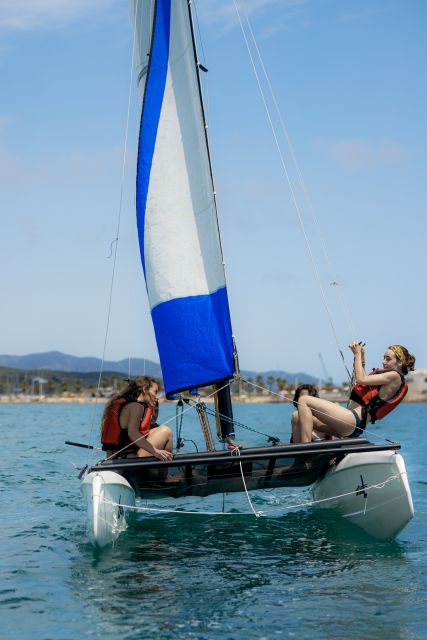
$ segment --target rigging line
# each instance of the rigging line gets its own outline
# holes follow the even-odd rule
[[[269,440],[277,439],[270,435],[255,429],[228,416],[206,406],[205,409],[207,413],[215,417],[218,417],[230,423],[234,426],[240,427],[255,433],[265,436]],[[192,401],[195,407],[200,402],[189,399],[191,403]]]
[[[130,329],[131,329],[130,320],[134,317],[135,311],[135,288],[131,286],[129,288],[129,316],[128,320],[129,332],[129,340],[128,347],[129,351],[128,356],[128,378],[131,379],[132,373],[132,346],[135,337]],[[140,264],[140,257],[138,249],[138,244],[136,230],[137,232],[137,226],[135,218],[135,210],[134,213],[134,219],[131,225],[131,232],[130,247],[133,252],[135,260]],[[136,130],[138,130],[140,117],[140,113],[138,109],[135,110],[136,126]],[[150,5],[150,29],[151,29],[153,17],[153,2]],[[143,376],[146,376],[146,361],[143,357]],[[148,302],[147,296],[143,297],[147,305]],[[150,32],[150,42],[151,40],[151,30]],[[136,5],[138,4],[138,0],[136,0]],[[144,346],[144,352],[145,350],[145,344]]]
[[[109,506],[117,507],[121,506],[125,509],[132,511],[151,511],[161,513],[172,513],[186,515],[186,514],[193,515],[221,516],[223,515],[238,516],[245,516],[252,515],[252,513],[224,512],[198,511],[193,511],[174,509],[160,508],[143,506],[131,505],[127,505],[116,503],[112,501],[103,499],[103,503],[111,505]]]
[[[103,372],[110,322],[111,317],[112,299],[117,259],[118,246],[122,209],[124,185],[129,126],[131,103],[135,54],[136,32],[136,24],[138,12],[138,0],[136,4],[134,21],[133,26],[133,35],[132,54],[130,67],[129,82],[128,100],[125,133],[125,138],[123,154],[121,184],[117,220],[116,237],[114,241],[114,253],[113,262],[110,285],[106,327],[99,375],[98,380],[97,391],[99,395]],[[95,400],[95,404],[92,418],[92,422],[89,435],[89,444],[91,443],[94,426],[95,416],[95,411],[97,403]]]
[[[206,67],[206,63],[207,59],[206,57],[202,39],[199,20],[198,15],[197,4],[196,0],[188,0],[190,4],[194,6],[195,21],[196,23],[198,36],[202,53],[204,65]]]
[[[246,34],[241,18],[239,10],[235,0],[233,2],[251,63],[270,126],[280,160],[288,185],[306,245],[321,295],[324,306],[338,350],[342,358],[345,370],[350,381],[351,376],[345,362],[343,354],[338,338],[332,316],[321,281],[319,270],[313,253],[299,205],[297,201],[294,188],[288,172],[281,148],[264,93]]]
[[[239,447],[235,447],[232,451],[232,456],[236,454],[239,458],[239,465],[241,473],[242,480],[244,488],[249,505],[254,515],[258,518],[262,515],[262,511],[257,512],[254,508],[250,497],[247,488],[244,476],[243,468],[242,467],[241,456]]]
[[[202,54],[203,64],[205,68],[208,68],[207,62],[207,58],[204,47],[198,14],[197,4],[196,0],[188,0],[189,2],[194,8],[195,21],[197,29],[198,36],[198,40]],[[206,105],[205,126],[210,128],[211,124],[208,125],[208,121],[210,124],[210,116],[211,110],[209,88],[209,74],[206,72],[204,81],[205,91],[206,97],[204,101]],[[209,135],[210,139],[213,137]],[[212,145],[210,142],[210,148]],[[196,49],[197,52],[197,46]]]
[[[195,511],[189,511],[185,510],[161,508],[133,505],[127,505],[102,498],[102,503],[115,507],[119,507],[131,511],[150,511],[162,513],[172,513],[179,514],[219,516],[225,515],[242,516],[246,516],[255,514],[257,518],[262,517],[266,518],[271,512],[281,510],[288,510],[311,506],[347,497],[359,493],[360,489],[359,489],[325,498],[297,503],[293,505],[283,505],[279,507],[273,508],[268,511],[260,511],[256,512],[253,508],[249,497],[249,500],[253,513],[229,512]],[[364,487],[365,492],[375,489],[381,490],[391,481],[401,479],[402,475],[407,475],[405,471],[400,473],[390,476],[381,482]]]
[[[306,185],[292,144],[271,82],[260,51],[248,15],[244,9],[245,17],[257,55],[267,83],[273,103],[277,113],[283,134],[288,146],[300,183],[303,192],[307,202],[320,242],[325,260],[329,268],[331,280],[331,285],[339,283],[329,254],[324,236],[321,230],[317,215]],[[345,313],[347,325],[350,335],[356,335],[351,319],[351,314],[338,287],[338,289],[341,305]]]
[[[286,400],[290,403],[299,405],[300,403],[283,394],[280,394],[273,391],[264,387],[258,385],[242,377],[242,380],[246,383],[257,388],[272,394],[276,396]],[[365,428],[362,432],[369,434],[373,437],[376,437],[385,441],[385,442],[392,443],[394,442],[382,435],[375,432],[370,431]],[[342,422],[343,424],[348,425],[343,419],[335,418],[338,422]],[[322,414],[326,416],[329,414],[316,409],[317,412]],[[347,436],[343,436],[344,439]]]
[[[320,504],[330,501],[343,498],[360,493],[360,488],[356,488],[355,490],[348,492],[321,499],[301,502],[294,505],[285,505],[271,509],[269,511],[287,509],[288,510]],[[407,475],[407,472],[402,472],[390,476],[383,481],[367,486],[363,487],[365,492],[375,489],[382,490],[390,481],[401,479],[402,475]]]

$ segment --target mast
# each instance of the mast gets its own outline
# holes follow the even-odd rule
[[[224,441],[235,436],[233,421],[233,411],[231,397],[230,384],[224,387],[225,379],[214,385],[215,394],[215,401],[217,429],[218,436]],[[215,208],[218,233],[220,244],[221,256],[224,263],[218,216],[216,202],[216,195],[209,141],[207,124],[204,106],[203,96],[200,77],[200,65],[198,60],[197,49],[195,38],[193,17],[192,12],[192,0],[187,0],[188,4],[189,18],[191,30],[194,58],[194,63],[197,70],[197,76],[199,93],[204,125],[207,151],[208,156],[213,195],[215,202]],[[233,338],[234,359],[237,363],[237,354],[235,342]]]

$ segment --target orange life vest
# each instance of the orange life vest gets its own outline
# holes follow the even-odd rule
[[[129,437],[126,429],[122,429],[119,421],[120,413],[124,406],[130,402],[137,402],[134,400],[128,400],[124,398],[119,398],[113,404],[102,422],[101,435],[101,441],[103,450],[112,450],[127,447],[132,442]],[[144,403],[139,403],[144,405],[144,411],[139,428],[140,433],[145,437],[149,434],[152,415],[152,408]]]
[[[383,418],[398,406],[405,396],[408,391],[408,387],[402,374],[398,372],[401,378],[401,385],[397,392],[391,399],[387,400],[382,399],[379,395],[380,385],[371,386],[356,384],[353,388],[349,398],[362,406],[366,417],[370,417],[372,424],[376,421]],[[375,369],[368,375],[373,375],[383,373],[387,371],[383,369]]]

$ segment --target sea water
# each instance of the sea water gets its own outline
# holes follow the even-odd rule
[[[64,445],[65,440],[98,443],[100,405],[4,405],[0,405],[0,430],[2,457],[0,468],[1,539],[0,568],[0,638],[24,640],[136,639],[265,639],[280,638],[317,639],[354,637],[359,639],[382,640],[427,638],[427,521],[426,440],[427,404],[405,404],[372,429],[378,443],[386,437],[401,442],[415,505],[415,517],[392,543],[374,540],[333,513],[299,505],[310,497],[306,489],[283,489],[251,493],[253,508],[273,514],[269,518],[255,518],[245,494],[222,495],[180,500],[179,507],[206,512],[232,511],[234,515],[139,514],[113,548],[98,552],[88,542],[84,505],[75,468],[95,461],[100,454]],[[235,405],[235,418],[263,433],[289,439],[290,406],[278,404]],[[185,415],[181,433],[187,439],[184,451],[191,452],[201,441],[195,418]],[[238,439],[246,445],[263,445],[267,439],[260,433],[238,429]],[[173,405],[161,405],[161,416],[164,421],[175,416]],[[177,504],[170,498],[156,506],[174,508]]]

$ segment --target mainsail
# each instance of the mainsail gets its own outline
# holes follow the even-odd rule
[[[189,4],[187,0],[161,0],[151,1],[133,0],[138,47],[138,80],[142,103],[142,109],[138,155],[136,197],[139,244],[166,393],[170,396],[175,392],[202,386],[232,378],[234,371],[233,341],[215,199]]]

